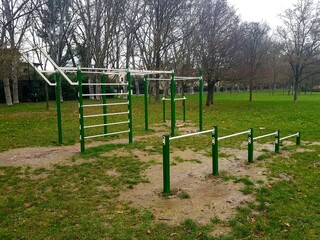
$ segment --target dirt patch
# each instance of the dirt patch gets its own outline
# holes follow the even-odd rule
[[[225,221],[235,216],[237,206],[244,205],[254,200],[250,195],[245,195],[239,190],[245,186],[241,183],[235,183],[232,181],[225,181],[220,177],[214,177],[211,175],[212,171],[212,164],[211,157],[204,156],[200,153],[196,153],[190,150],[183,151],[177,150],[170,155],[172,160],[178,156],[184,160],[175,165],[171,165],[171,189],[174,194],[168,198],[164,198],[161,193],[163,192],[162,165],[155,165],[148,168],[145,173],[150,182],[141,184],[128,191],[121,193],[119,200],[130,201],[134,207],[141,208],[146,208],[153,212],[157,221],[172,224],[178,224],[182,221],[189,218],[201,224],[205,224],[209,223],[211,218],[216,218]],[[246,151],[236,150],[229,151],[226,147],[222,150],[231,155],[237,152],[237,157],[220,158],[219,165],[219,171],[229,175],[241,177],[248,177],[252,181],[260,180],[267,181],[265,168],[257,168],[257,164],[247,164],[244,157]],[[202,163],[191,161],[195,159],[200,160]],[[218,228],[217,232],[225,231]],[[242,158],[236,161],[235,158]]]
[[[8,151],[0,153],[0,166],[20,166],[43,167],[49,167],[55,164],[61,163],[64,164],[70,164],[70,161],[67,161],[67,159],[73,156],[80,154],[80,148],[79,144],[75,144],[77,145],[69,146],[45,147],[23,148],[16,149],[12,149]],[[88,148],[102,145],[107,143],[98,141],[87,144]]]

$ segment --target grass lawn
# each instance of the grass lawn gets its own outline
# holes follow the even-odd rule
[[[67,164],[59,164],[49,167],[8,167],[0,166],[0,239],[256,239],[320,239],[320,133],[319,129],[320,109],[320,94],[300,94],[297,105],[293,103],[293,97],[278,92],[274,95],[258,92],[253,95],[253,103],[248,103],[248,93],[220,93],[215,95],[215,105],[203,108],[203,127],[205,131],[215,125],[219,127],[219,135],[221,136],[253,128],[257,136],[280,129],[283,137],[300,131],[302,143],[300,147],[283,145],[282,149],[294,152],[290,157],[282,154],[276,155],[267,153],[260,158],[269,170],[268,178],[270,183],[259,186],[248,184],[251,191],[247,191],[257,200],[237,208],[237,216],[227,221],[214,219],[206,225],[201,225],[187,218],[178,225],[170,225],[156,222],[151,209],[135,208],[128,203],[118,199],[119,193],[135,187],[138,183],[149,183],[143,172],[154,163],[150,161],[140,161],[134,154],[135,149],[144,149],[149,155],[162,153],[162,137],[152,137],[147,140],[134,140],[138,136],[147,136],[156,132],[155,124],[160,124],[164,130],[163,134],[169,134],[170,128],[162,124],[162,105],[150,101],[149,110],[150,132],[144,132],[144,119],[143,96],[133,97],[133,144],[107,144],[110,139],[124,138],[128,135],[114,136],[105,140],[107,145],[88,149],[84,154],[67,159]],[[0,104],[0,153],[14,148],[58,146],[55,102],[51,102],[49,110],[45,109],[45,103],[23,103],[9,107]],[[62,107],[63,145],[73,145],[79,142],[79,126],[77,102],[63,102]],[[186,119],[191,123],[198,124],[198,95],[187,95]],[[197,152],[203,148],[203,143],[186,137],[171,147],[178,149],[191,149]],[[212,236],[212,232],[219,224],[228,227],[232,230],[223,236]],[[225,147],[239,147],[239,139],[232,139],[222,142]],[[121,157],[105,154],[105,153],[123,150],[131,154]],[[182,119],[182,108],[179,102],[177,106],[177,120]],[[116,171],[118,175],[109,175],[110,171]],[[113,131],[121,130],[121,126],[116,126]],[[166,116],[170,116],[169,103]],[[225,180],[230,181],[231,177]]]

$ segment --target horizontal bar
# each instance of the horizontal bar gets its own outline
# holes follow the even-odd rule
[[[82,94],[82,96],[85,96],[83,97],[88,96],[111,96],[124,95],[128,95],[128,93],[102,93],[98,94]]]
[[[126,86],[129,84],[125,83],[82,83],[83,86]]]
[[[93,128],[97,127],[110,126],[114,125],[127,124],[129,123],[129,121],[125,121],[123,122],[117,122],[113,123],[101,124],[96,125],[84,126],[85,130],[87,128]]]
[[[147,78],[147,80],[155,81],[159,80],[160,81],[171,81],[171,79],[167,79],[155,78]]]
[[[297,137],[299,133],[298,133],[291,135],[281,138],[280,137],[280,141],[293,137]]]
[[[250,131],[243,131],[245,132],[241,132],[229,135],[217,138],[219,139],[217,140],[221,140],[233,137],[245,134],[249,134]]]
[[[172,72],[172,71],[152,70],[129,70],[132,75],[135,75],[137,73],[142,73],[146,75],[157,74],[171,74]]]
[[[254,137],[253,140],[257,140],[263,138],[276,135],[277,133],[278,132],[273,132],[275,133],[272,133],[260,136]]]
[[[173,140],[186,137],[199,135],[202,134],[213,132],[213,129],[212,129],[210,130],[209,130],[198,132],[187,134],[178,136],[170,137],[169,140]]]
[[[181,77],[177,76],[173,79],[178,80],[198,80],[201,78],[197,77]]]
[[[175,98],[174,101],[178,101],[185,100],[187,99],[184,97],[182,98]]]
[[[131,130],[128,130],[124,131],[116,132],[112,133],[104,134],[89,136],[84,137],[84,139],[94,138],[108,136],[120,134],[125,133],[129,133],[130,131]]]
[[[116,103],[102,104],[94,104],[82,105],[82,107],[91,107],[106,106],[112,106],[123,105],[127,105],[130,103],[128,102],[124,102],[122,103]]]
[[[128,111],[127,112],[123,112],[111,113],[103,114],[91,115],[84,116],[82,117],[87,118],[96,117],[107,116],[122,115],[127,114],[130,112]]]

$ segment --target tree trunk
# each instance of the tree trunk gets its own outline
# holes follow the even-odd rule
[[[135,81],[135,83],[136,95],[140,95],[139,82],[137,78]]]
[[[209,105],[213,104],[213,96],[214,84],[211,82],[209,82],[208,85],[208,92],[206,102],[206,106],[211,106]]]
[[[251,80],[249,87],[249,102],[252,102],[252,99],[253,85]]]
[[[46,103],[46,108],[48,111],[49,107],[49,97],[48,86],[49,85],[45,84],[45,89]]]
[[[14,57],[12,63],[12,77],[11,75],[12,81],[12,93],[13,103],[15,104],[19,103],[18,84],[18,74],[17,67],[18,63],[16,57]]]
[[[299,83],[300,82],[296,81],[294,83],[294,90],[293,88],[294,94],[294,103],[297,103],[298,93],[299,87]]]
[[[10,85],[10,83],[9,78],[5,77],[3,80],[4,84],[4,90],[5,94],[6,104],[9,106],[13,105],[12,100]]]

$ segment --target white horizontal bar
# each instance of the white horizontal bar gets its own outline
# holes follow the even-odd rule
[[[171,79],[167,79],[155,78],[147,78],[148,80],[155,81],[171,81]]]
[[[177,76],[173,79],[178,80],[198,80],[201,78],[197,77],[181,77]]]
[[[275,133],[272,133],[260,136],[252,138],[254,139],[252,140],[257,140],[263,138],[276,135],[277,133],[278,132],[273,132]]]
[[[198,132],[188,134],[172,137],[170,137],[169,140],[173,140],[186,137],[199,135],[202,134],[213,132],[213,129],[212,129],[210,130],[209,130]]]
[[[245,134],[249,134],[250,131],[243,131],[245,132],[241,132],[229,135],[217,138],[219,139],[217,140],[221,140],[233,137]]]
[[[82,105],[82,107],[91,107],[106,106],[112,106],[123,105],[127,105],[130,103],[128,102],[124,102],[122,103],[116,103],[102,104],[94,104]]]
[[[128,93],[104,93],[106,94],[102,93],[100,94],[83,94],[81,95],[85,97],[88,96],[111,96],[124,95],[128,95]]]
[[[92,115],[82,116],[85,118],[98,117],[105,116],[109,116],[120,115],[129,114],[129,110],[128,112],[122,112],[114,113],[100,114]]]
[[[295,133],[297,134],[290,135],[282,138],[280,138],[280,141],[290,138],[295,137],[297,137],[299,133]]]
[[[106,126],[118,125],[123,124],[128,124],[129,122],[130,121],[125,121],[123,122],[117,122],[113,123],[101,124],[96,125],[84,126],[85,130],[87,128],[92,128]]]
[[[130,72],[131,74],[142,73],[146,75],[157,74],[171,74],[172,72],[173,71],[169,71],[155,70],[130,70]]]
[[[128,86],[128,84],[126,83],[82,83],[83,86]]]
[[[129,133],[130,131],[131,130],[128,130],[124,131],[116,132],[112,133],[104,134],[89,136],[84,137],[84,139],[94,138],[108,136],[120,134],[125,133]]]
[[[185,100],[187,99],[184,97],[182,98],[175,98],[174,101],[178,101]]]

